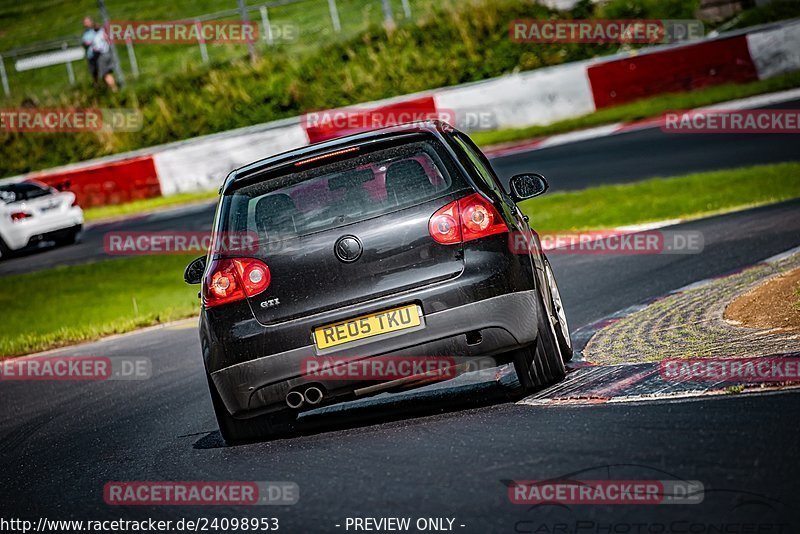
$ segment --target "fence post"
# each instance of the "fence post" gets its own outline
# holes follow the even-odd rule
[[[200,20],[195,20],[195,24],[197,29],[198,35],[198,41],[200,49],[202,61],[207,64],[209,60],[206,44],[203,35],[201,24]]]
[[[341,27],[336,0],[328,0],[329,9],[332,22],[334,30],[337,33],[341,32]]]
[[[262,23],[264,30],[264,38],[269,45],[273,45],[273,36],[271,27],[269,19],[268,10],[266,6],[261,6],[260,11]]]
[[[66,62],[66,67],[68,76],[69,84],[74,87],[75,84],[75,76],[73,68],[71,62]],[[68,48],[68,44],[64,41],[62,44],[62,50],[66,50]]]
[[[6,96],[10,96],[10,89],[6,72],[4,64],[4,59],[0,54],[0,79],[2,82],[3,89]]]
[[[412,15],[409,0],[402,0],[402,5],[405,17],[408,19],[410,19]]]
[[[126,41],[126,47],[132,72],[134,78],[139,78],[139,73],[138,64],[133,45],[132,41],[129,37]]]
[[[67,62],[66,65],[69,83],[72,86],[74,86],[76,82],[73,68],[71,62]]]
[[[381,0],[384,17],[384,24],[386,28],[390,29],[395,27],[395,23],[390,2],[390,0]]]
[[[238,0],[238,4],[241,15],[241,21],[245,24],[249,24],[249,17],[247,9],[245,5],[245,0]],[[249,56],[251,63],[255,63],[256,59],[256,53],[253,41],[248,41],[247,43]]]

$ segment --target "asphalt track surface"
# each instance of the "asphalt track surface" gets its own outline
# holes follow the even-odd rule
[[[296,437],[226,448],[217,431],[203,374],[195,325],[191,322],[137,333],[60,351],[69,355],[146,356],[152,359],[153,378],[137,382],[1,382],[3,409],[0,413],[0,517],[90,520],[148,518],[277,517],[283,532],[345,532],[347,517],[453,517],[455,532],[615,533],[620,532],[799,532],[800,528],[797,446],[800,441],[800,391],[691,399],[581,406],[518,406],[514,384],[490,379],[372,398],[306,415]],[[706,239],[703,253],[692,255],[551,255],[573,330],[619,309],[705,278],[723,274],[800,245],[800,200],[682,224],[674,229],[702,231]],[[108,481],[213,480],[296,481],[301,491],[298,505],[278,507],[117,507],[104,504],[103,487]],[[553,479],[696,480],[704,484],[703,503],[688,505],[512,505],[504,481]]]
[[[491,162],[503,181],[520,172],[540,172],[547,177],[553,191],[582,189],[603,184],[632,182],[648,178],[746,166],[800,160],[797,136],[785,134],[745,134],[693,135],[664,133],[659,128],[652,128],[537,150],[524,151],[496,158]],[[51,267],[107,259],[103,246],[103,235],[115,231],[210,231],[214,206],[208,205],[187,207],[115,223],[91,226],[83,233],[80,244],[67,247],[33,251],[18,257],[0,261],[0,275],[18,274]],[[773,106],[788,109],[800,107],[799,100]]]
[[[674,532],[800,532],[800,499],[797,495],[800,392],[736,395],[688,400],[578,406],[531,406],[514,404],[519,397],[513,380],[476,379],[319,410],[303,417],[298,436],[227,448],[218,434],[203,373],[195,324],[187,322],[66,349],[58,354],[151,358],[154,375],[143,381],[76,382],[0,382],[4,410],[0,414],[0,519],[190,519],[220,517],[276,517],[283,532],[344,532],[347,517],[452,517],[455,532],[625,533]],[[551,255],[573,331],[621,309],[705,278],[721,275],[800,245],[800,200],[691,222],[670,229],[704,232],[705,249],[696,255]],[[497,158],[493,163],[504,178],[522,170],[544,172],[556,191],[656,176],[799,159],[796,141],[790,136],[671,136],[656,130],[642,131]],[[104,504],[103,487],[108,481],[211,480],[295,481],[300,487],[300,502],[292,507],[117,507]],[[705,486],[703,503],[690,505],[515,505],[509,501],[504,481],[553,479],[698,480]],[[0,262],[0,274],[10,274],[104,257],[102,236],[107,231],[209,230],[212,208],[195,206],[89,229],[82,243]]]
[[[685,134],[665,133],[659,128],[649,128],[590,140],[545,148],[531,153],[518,153],[497,158],[492,162],[505,181],[515,174],[523,172],[539,172],[551,179],[553,190],[581,189],[607,183],[628,183],[648,178],[674,176],[688,173],[737,168],[747,166],[800,160],[797,135],[791,134]],[[800,109],[800,99],[772,106],[766,106],[762,109]]]

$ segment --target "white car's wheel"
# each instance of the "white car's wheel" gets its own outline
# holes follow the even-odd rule
[[[0,258],[6,258],[10,256],[11,254],[11,250],[7,245],[4,240],[0,236]]]

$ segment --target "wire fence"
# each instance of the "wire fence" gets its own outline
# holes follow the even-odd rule
[[[247,52],[251,60],[262,54],[267,54],[276,46],[303,48],[318,46],[322,41],[348,38],[372,24],[395,26],[397,22],[412,19],[413,14],[430,4],[430,0],[278,0],[250,5],[241,0],[227,0],[236,7],[193,16],[182,16],[169,22],[198,23],[233,21],[249,21],[258,27],[258,40],[247,45]],[[59,87],[76,85],[89,79],[88,70],[83,68],[76,69],[74,64],[85,61],[85,54],[79,34],[41,41],[0,52],[0,80],[5,97],[23,93],[35,93],[42,89],[57,91]],[[115,71],[124,81],[127,74],[134,79],[146,76],[161,76],[164,72],[179,71],[200,63],[227,62],[243,56],[243,47],[232,44],[209,44],[201,39],[192,44],[183,44],[169,47],[156,44],[139,45],[129,40],[114,45]],[[105,19],[115,20],[113,0],[109,0],[107,15],[103,0],[99,1]]]

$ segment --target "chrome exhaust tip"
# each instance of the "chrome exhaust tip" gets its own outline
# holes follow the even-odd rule
[[[306,389],[305,394],[305,399],[309,405],[316,405],[320,403],[323,399],[324,395],[321,389],[315,386],[313,386]]]
[[[299,391],[290,391],[286,396],[286,402],[289,407],[293,409],[300,408],[304,403],[306,399]]]

